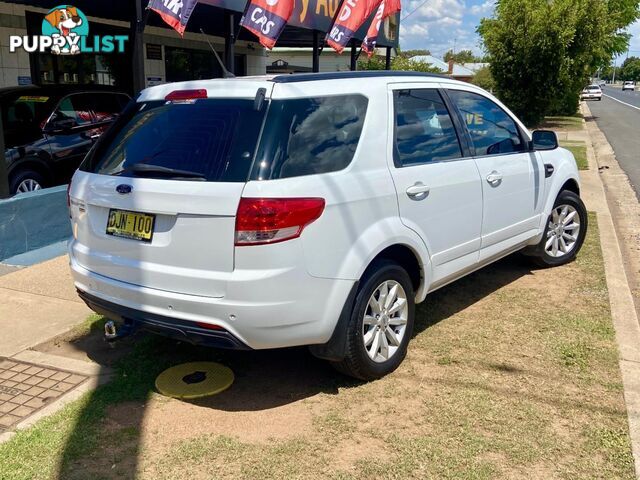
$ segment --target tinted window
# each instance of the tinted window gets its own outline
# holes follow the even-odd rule
[[[462,157],[460,145],[450,117],[439,93],[433,89],[418,89],[394,91],[396,153],[397,159],[402,166],[413,165]]]
[[[159,101],[131,105],[101,139],[95,151],[88,156],[81,169],[99,174],[144,177],[172,178],[161,172],[143,172],[138,169],[131,170],[132,165],[141,164],[191,172],[201,175],[208,181],[247,181],[264,113],[254,110],[254,101],[241,99],[202,99],[194,102],[170,103]]]
[[[55,99],[47,95],[35,94],[17,94],[9,96],[3,98],[3,106],[2,110],[4,129],[40,128],[48,118],[55,103]]]
[[[275,100],[271,102],[253,177],[257,179],[276,179],[338,171],[346,167],[352,159],[360,138],[368,103],[366,97],[358,95],[337,96],[282,100]]]
[[[477,156],[501,154],[524,151],[524,145],[520,137],[518,128],[513,120],[497,105],[492,101],[478,94],[463,91],[451,90],[449,94],[461,113],[470,135]]]
[[[128,102],[129,98],[124,95],[119,94],[97,93],[92,95],[92,101],[93,111],[98,122],[113,120],[124,108]]]
[[[80,126],[89,124],[94,121],[91,113],[92,109],[92,103],[90,95],[86,94],[78,94],[66,97],[60,102],[55,112],[55,116],[54,118],[56,122],[63,121],[69,121],[71,126]]]

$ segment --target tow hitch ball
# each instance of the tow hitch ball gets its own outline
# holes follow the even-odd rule
[[[105,323],[104,328],[104,337],[107,342],[113,342],[120,339],[132,334],[134,330],[134,324],[129,320],[125,320],[125,323],[118,328],[115,322],[110,320]]]

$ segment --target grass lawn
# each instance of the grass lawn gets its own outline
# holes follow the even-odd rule
[[[535,127],[535,129],[567,130],[582,130],[584,127],[583,122],[583,118],[581,114],[577,114],[573,116],[547,116],[541,124]]]
[[[69,479],[165,478],[178,479],[233,478],[306,478],[310,479],[429,478],[493,479],[498,478],[634,479],[634,474],[618,360],[595,218],[591,217],[587,241],[576,262],[557,269],[533,270],[521,256],[510,257],[434,293],[417,310],[416,330],[406,361],[392,376],[364,385],[341,376],[299,348],[268,352],[226,352],[198,349],[159,338],[141,337],[120,363],[116,379],[0,446],[0,476],[1,480],[62,478]],[[218,396],[196,402],[167,399],[153,392],[154,377],[165,368],[185,360],[213,359],[229,365],[237,375],[233,387]]]
[[[571,151],[574,156],[579,170],[588,170],[587,149],[585,142],[581,141],[560,141],[561,146]]]

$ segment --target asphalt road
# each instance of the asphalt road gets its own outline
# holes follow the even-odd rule
[[[640,199],[640,91],[631,92],[627,91],[623,92],[619,89],[606,86],[603,90],[603,101],[589,101],[588,105],[599,127],[604,134],[614,150],[618,162],[629,178],[638,198]]]

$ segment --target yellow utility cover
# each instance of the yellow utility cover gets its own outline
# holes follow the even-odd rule
[[[234,380],[234,375],[231,369],[218,363],[212,362],[192,362],[175,366],[168,369],[161,373],[157,378],[155,384],[158,391],[165,396],[181,399],[194,399],[214,395],[223,391],[230,387]]]

